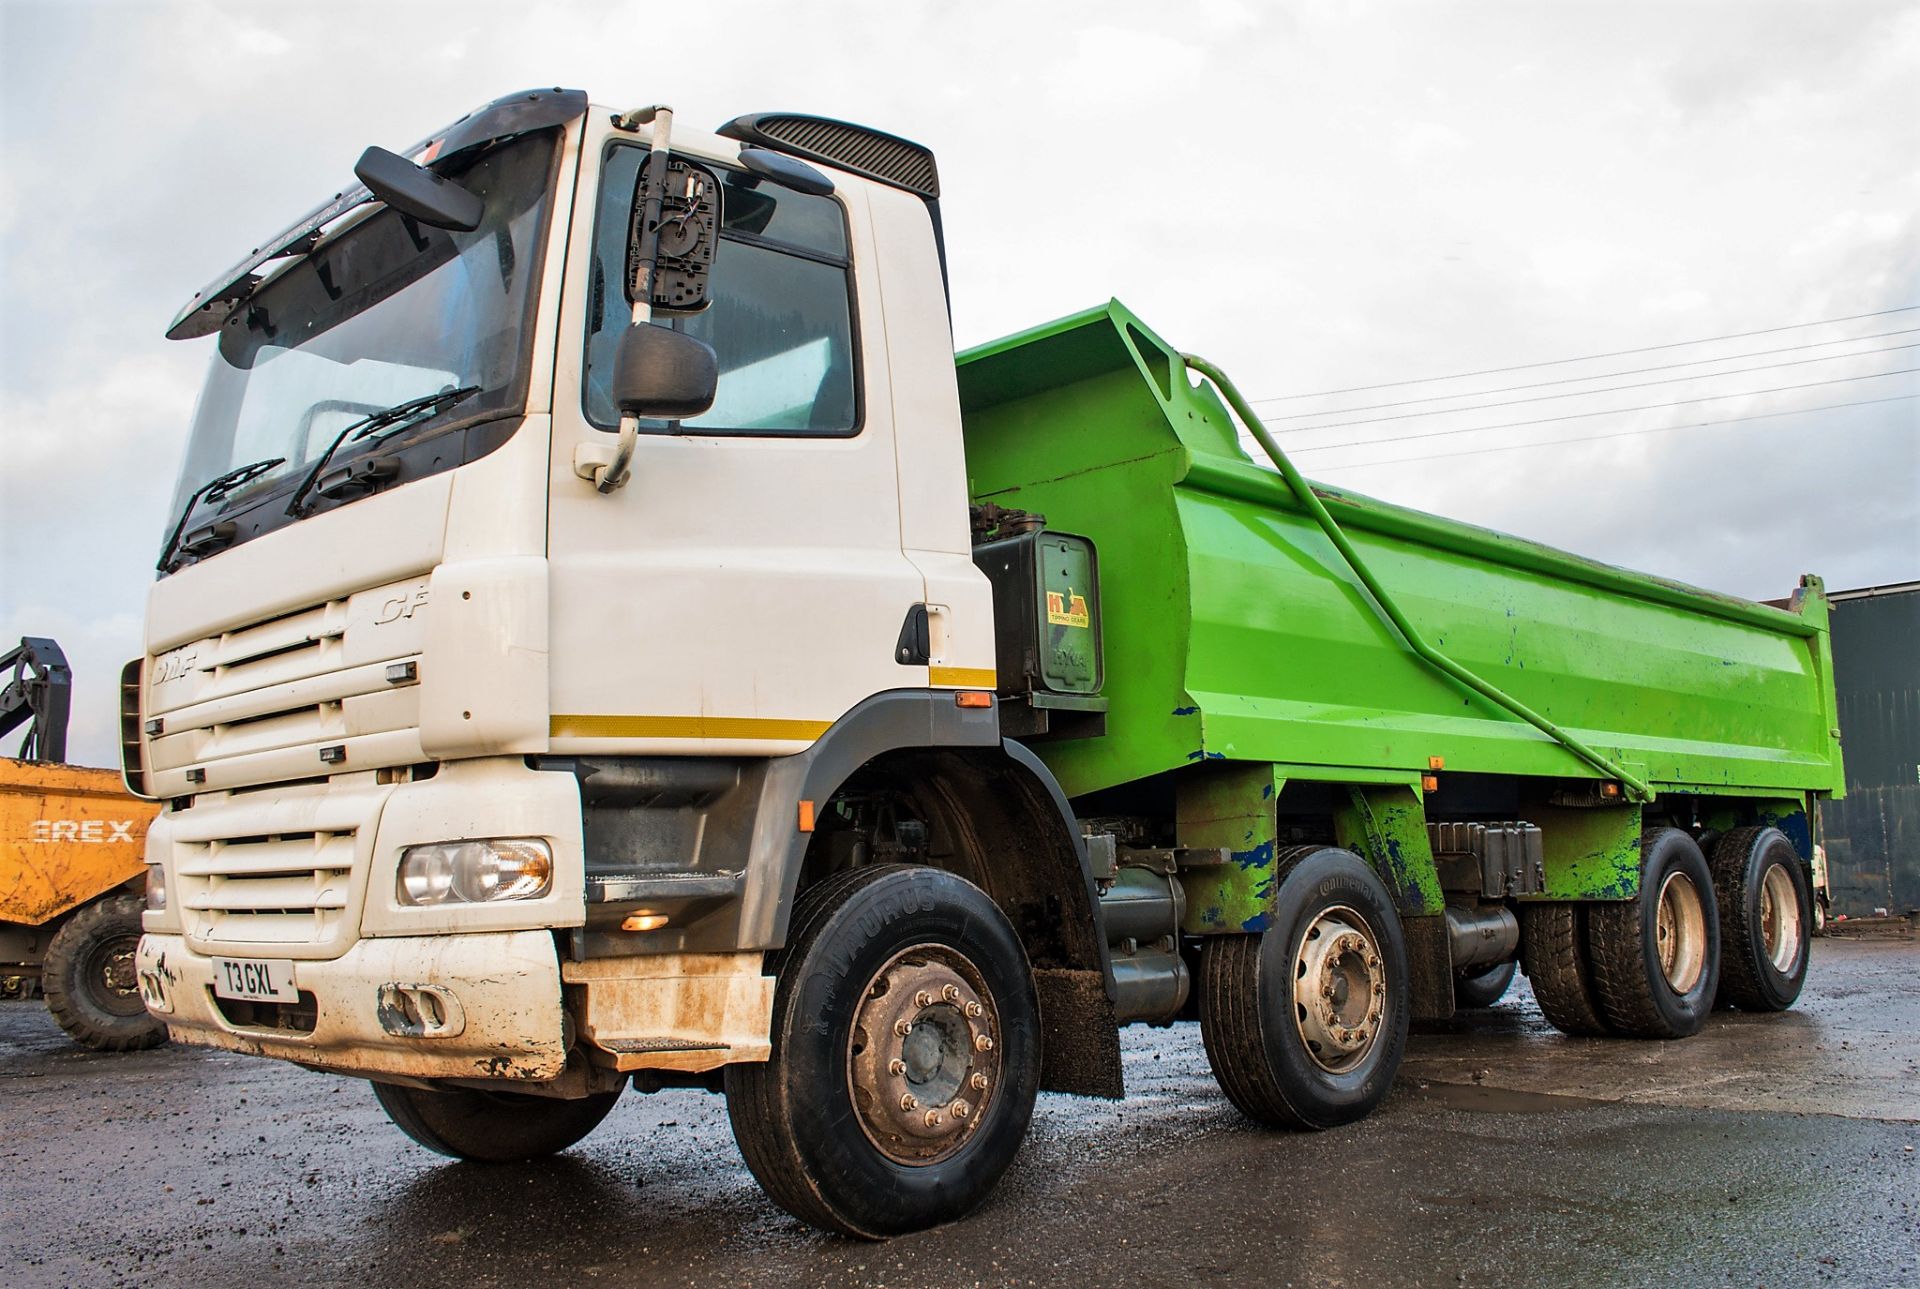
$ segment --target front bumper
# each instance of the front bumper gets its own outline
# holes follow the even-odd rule
[[[214,996],[213,958],[193,952],[181,935],[148,933],[139,943],[138,972],[143,999],[176,1041],[289,1060],[311,1067],[352,1075],[540,1081],[558,1077],[567,1063],[560,969],[551,931],[523,930],[359,940],[337,959],[294,961],[294,983],[312,1012],[293,1021],[311,1032],[276,1026],[276,1009],[237,1007]],[[424,993],[434,998],[434,1013],[425,1027],[396,1004]]]

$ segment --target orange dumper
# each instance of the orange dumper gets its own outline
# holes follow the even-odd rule
[[[97,1051],[121,1051],[152,1046],[164,1040],[166,1030],[145,1011],[136,983],[134,957],[141,930],[144,838],[158,805],[126,793],[118,772],[59,763],[64,751],[67,668],[52,641],[31,638],[0,658],[0,679],[13,672],[0,697],[0,735],[31,718],[35,721],[20,751],[41,761],[0,758],[0,975],[21,991],[37,976],[52,1015],[74,1040]]]

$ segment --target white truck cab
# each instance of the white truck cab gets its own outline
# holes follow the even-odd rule
[[[718,378],[699,414],[651,420],[615,402],[650,163],[671,115],[600,110],[576,92],[542,91],[502,98],[400,155],[369,149],[359,183],[295,224],[195,297],[168,334],[216,340],[147,614],[146,654],[125,675],[128,783],[167,804],[149,833],[150,894],[138,964],[144,1000],[177,1039],[369,1078],[400,1127],[437,1150],[509,1158],[561,1148],[591,1129],[630,1079],[716,1081],[721,1067],[765,1071],[774,1046],[777,965],[806,865],[837,846],[908,861],[954,841],[879,816],[847,784],[891,756],[939,757],[979,837],[1034,852],[989,900],[969,883],[923,868],[860,897],[923,917],[956,901],[992,922],[989,947],[873,969],[931,1005],[890,1019],[955,1050],[893,1054],[939,1084],[941,1123],[891,1103],[861,1120],[875,1166],[965,1164],[968,1188],[923,1169],[927,1196],[820,1202],[797,1191],[775,1197],[820,1223],[866,1235],[911,1228],[970,1206],[1012,1155],[1041,1075],[1031,957],[1064,996],[1096,999],[1089,1032],[1114,1024],[1085,844],[1045,768],[997,729],[992,589],[974,562],[931,154],[878,132],[791,115],[742,118],[720,135],[673,130],[670,151],[715,184],[708,307],[652,319],[708,346]],[[1006,924],[1021,903],[1069,910],[1078,923],[1023,949]],[[789,1148],[794,1114],[765,1093],[749,1153]],[[1073,1082],[1119,1092],[1110,1037]],[[608,462],[631,448],[623,486],[608,486]]]

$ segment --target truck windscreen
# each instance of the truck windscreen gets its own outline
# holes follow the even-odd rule
[[[484,217],[470,233],[431,228],[384,208],[328,237],[253,294],[219,330],[217,348],[197,409],[174,500],[175,514],[197,488],[239,464],[283,457],[285,461],[200,511],[200,522],[258,508],[272,522],[244,524],[241,539],[280,525],[284,500],[344,428],[384,409],[445,390],[478,387],[478,394],[454,402],[391,436],[345,441],[334,457],[335,466],[371,452],[389,453],[456,428],[509,417],[525,405],[530,337],[559,132],[545,129],[487,149],[442,172],[484,200]],[[434,452],[432,468],[447,469],[464,459],[460,453]],[[399,482],[429,470],[404,469]]]

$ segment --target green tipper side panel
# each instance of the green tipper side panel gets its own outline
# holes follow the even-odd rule
[[[1445,757],[1446,771],[1594,780],[1595,770],[1541,732],[1425,667],[1381,616],[1334,548],[1276,474],[1251,462],[1211,387],[1194,387],[1175,351],[1116,302],[962,354],[959,374],[972,497],[1046,514],[1049,527],[1091,537],[1098,557],[1108,711],[1106,736],[1035,745],[1072,796],[1212,759],[1282,765],[1282,779],[1415,784],[1433,756]],[[1811,580],[1791,613],[1615,568],[1510,537],[1316,485],[1314,489],[1418,629],[1439,649],[1649,781],[1658,789],[1776,798],[1842,790],[1824,596]]]

